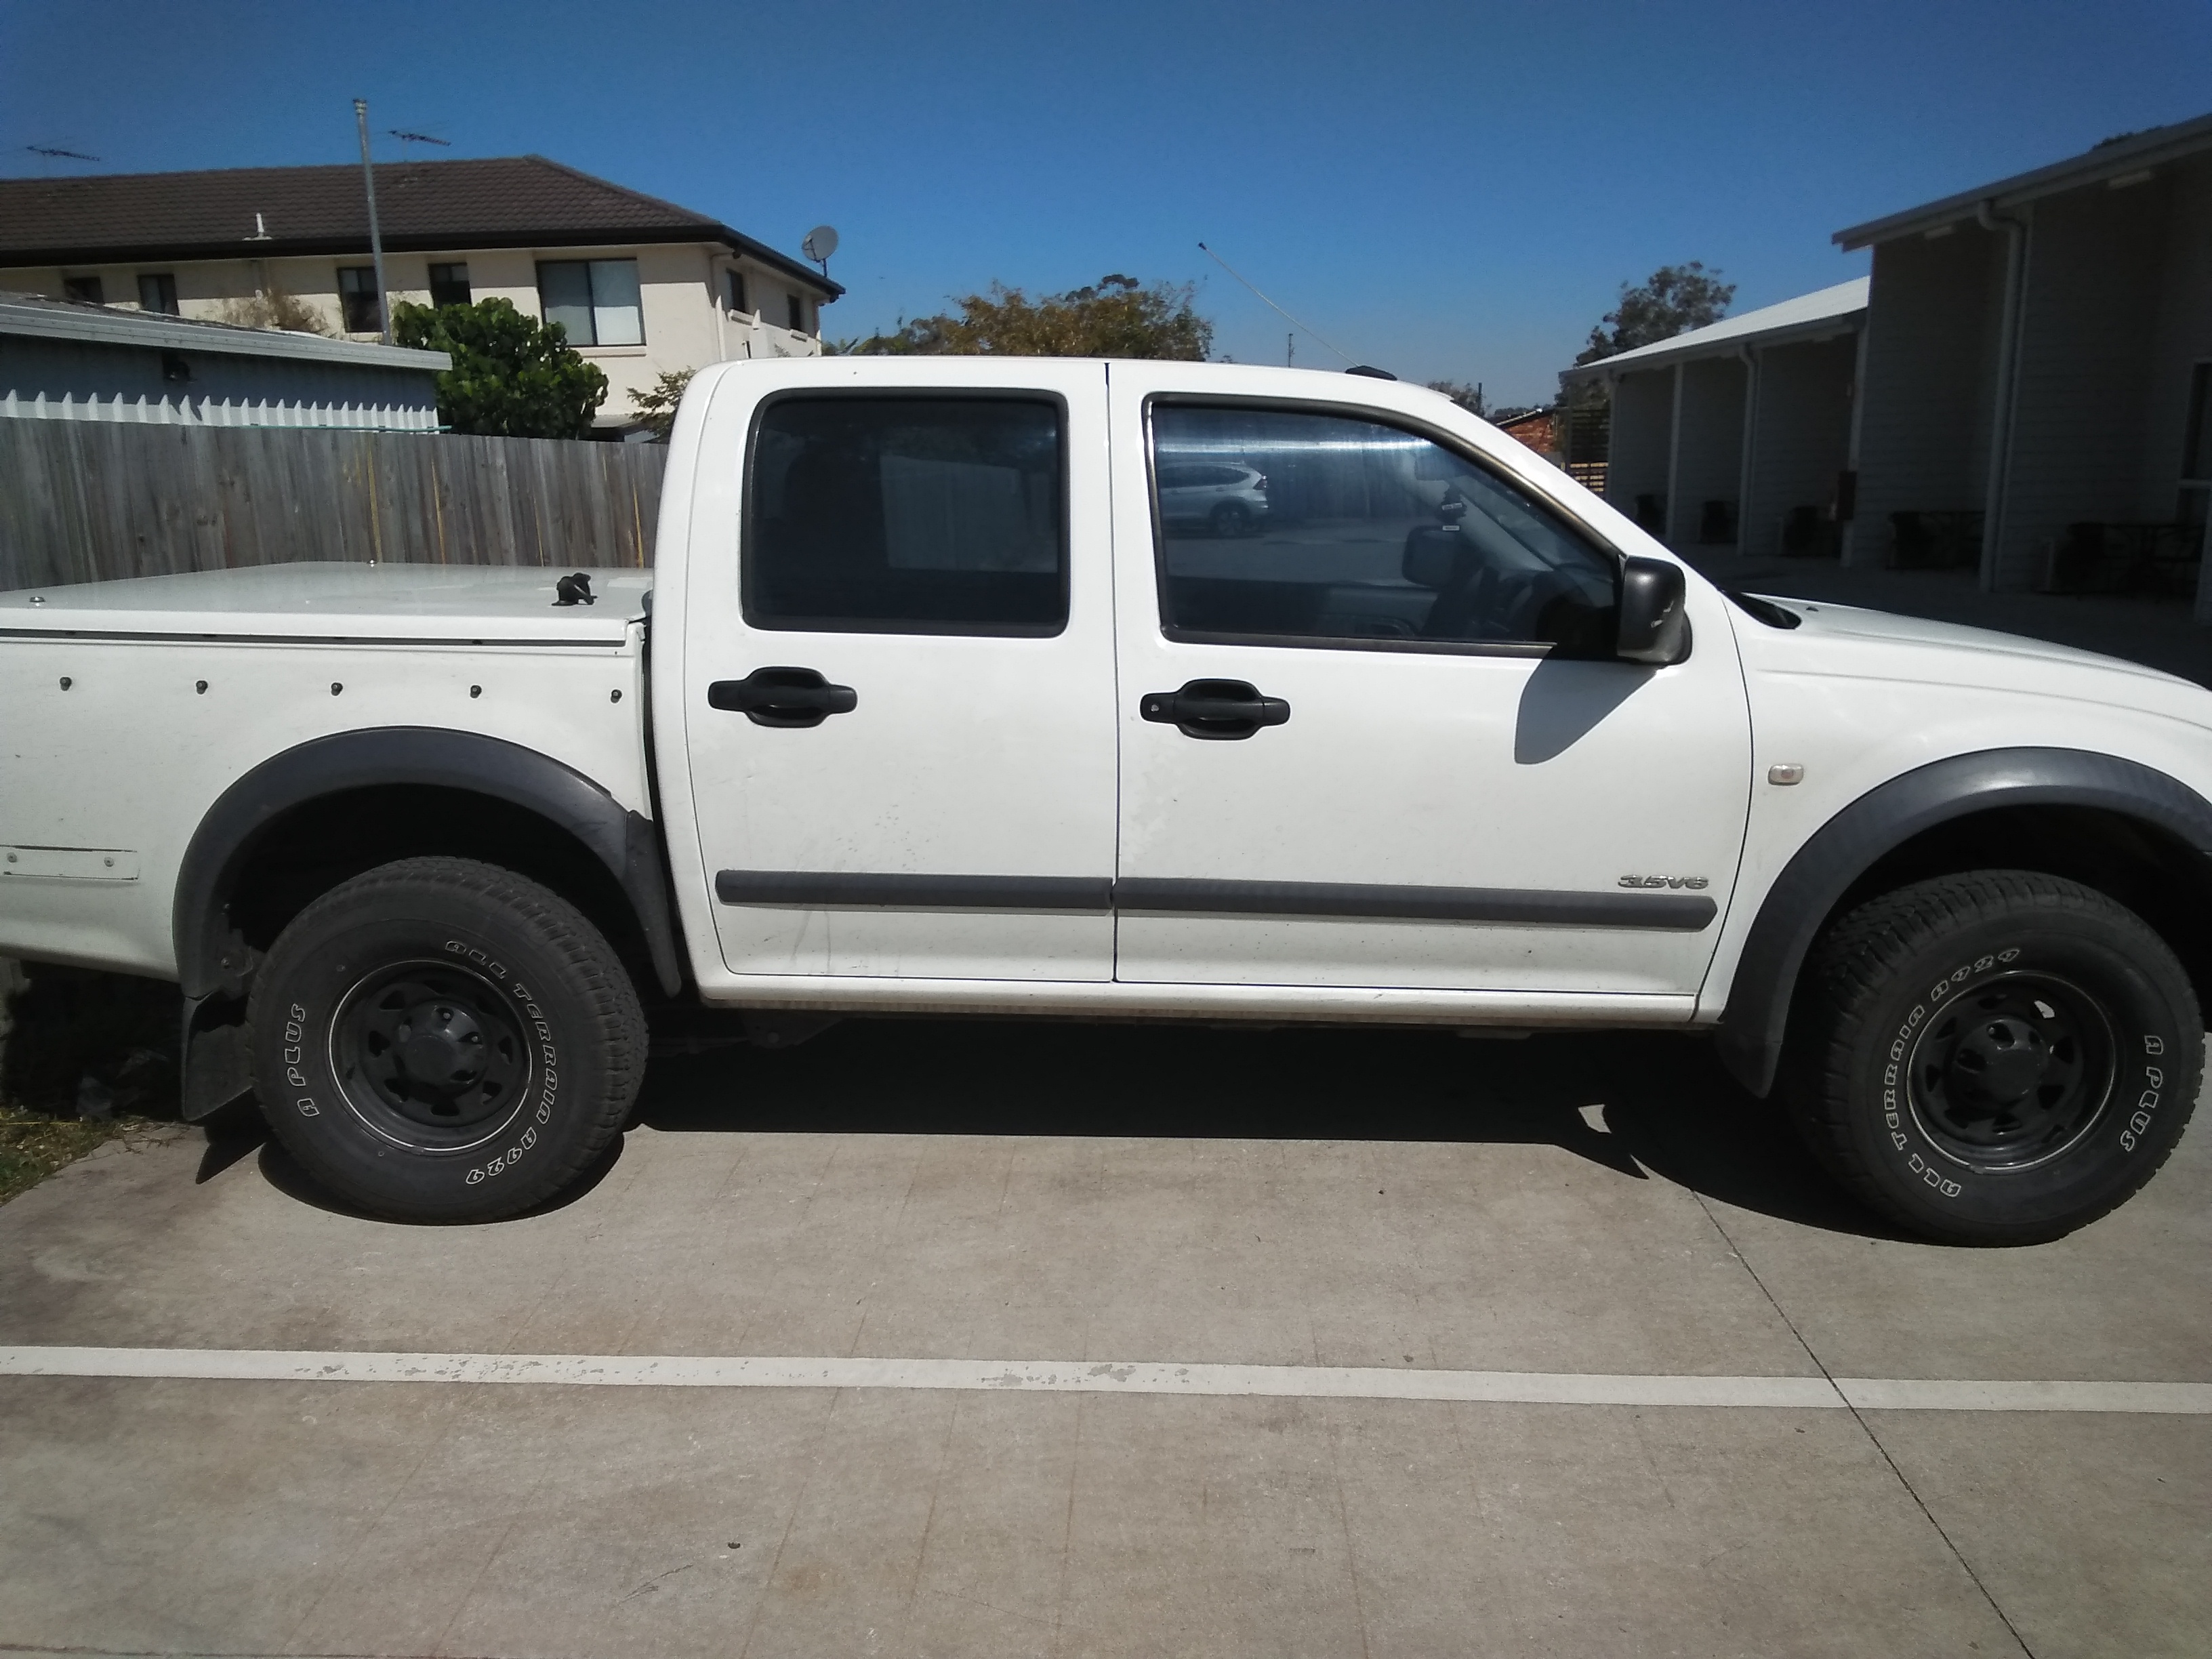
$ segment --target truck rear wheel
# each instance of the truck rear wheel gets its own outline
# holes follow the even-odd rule
[[[1841,919],[1814,949],[1793,1019],[1785,1091],[1808,1145],[1831,1171],[1869,1204],[1917,1235],[1948,1243],[2017,1245],[2057,1238],[2106,1213],[2137,1191],[2166,1159],[2191,1114],[2203,1072],[2203,1028],[2184,968],[2147,924],[2102,893],[2036,872],[1992,871],[1929,880],[1874,901]]]
[[[647,1046],[646,1023],[634,988],[610,944],[575,908],[538,884],[488,865],[454,858],[417,858],[387,865],[342,884],[307,907],[281,934],[257,975],[251,1006],[258,1095],[275,1136],[307,1172],[333,1193],[376,1214],[418,1222],[477,1222],[510,1215],[544,1202],[574,1182],[619,1131],[641,1080]]]

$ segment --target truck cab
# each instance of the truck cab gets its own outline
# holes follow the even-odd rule
[[[659,771],[694,978],[711,1000],[1309,1014],[1357,1007],[1362,1017],[1687,1024],[1711,961],[1744,836],[1751,731],[1726,600],[1703,585],[1682,598],[1685,642],[1671,663],[1624,661],[1614,650],[1621,551],[1553,499],[1559,475],[1419,388],[1332,376],[1333,403],[1313,398],[1315,376],[1215,365],[1037,361],[817,363],[720,374],[687,409],[675,471],[689,484],[690,523],[665,525],[655,605],[681,619],[681,641],[658,638],[653,668]],[[1158,474],[1210,465],[1264,474],[1270,513],[1233,526],[1158,513]]]

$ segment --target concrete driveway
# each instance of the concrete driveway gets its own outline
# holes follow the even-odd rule
[[[333,1212],[271,1148],[176,1130],[101,1153],[0,1211],[0,1651],[353,1656],[850,1655],[2203,1655],[2212,1639],[2212,1133],[2201,1125],[2142,1198],[2070,1241],[2010,1253],[1947,1250],[1890,1238],[1832,1194],[1771,1114],[1733,1091],[1692,1040],[878,1023],[848,1024],[787,1053],[731,1052],[656,1063],[641,1122],[587,1189],[559,1208],[484,1229],[408,1229]]]

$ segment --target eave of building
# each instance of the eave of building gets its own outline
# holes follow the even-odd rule
[[[1667,340],[1565,370],[1559,374],[1562,384],[1584,384],[1699,358],[1732,357],[1744,349],[1814,342],[1856,331],[1868,307],[1870,278],[1861,277],[1677,335]]]
[[[455,238],[448,236],[395,236],[384,239],[386,253],[464,252],[474,250],[535,248],[559,249],[692,243],[720,246],[750,258],[806,287],[827,304],[845,293],[840,284],[727,227],[703,224],[641,228],[577,230],[572,228]],[[343,237],[304,239],[236,239],[218,242],[0,249],[0,265],[15,268],[171,264],[331,256],[368,258],[371,251],[362,240]]]
[[[2212,148],[2212,113],[2191,120],[2151,130],[2028,173],[2019,174],[1836,232],[1831,240],[1849,251],[1973,220],[1985,205],[1993,212],[2020,207],[2045,197],[2089,185],[2114,183]]]
[[[447,352],[331,339],[307,333],[245,328],[177,319],[153,313],[46,302],[16,302],[0,298],[0,335],[37,337],[122,347],[310,361],[358,367],[397,368],[441,374],[452,367]]]

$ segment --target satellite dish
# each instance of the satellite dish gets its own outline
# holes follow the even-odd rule
[[[806,258],[825,266],[828,260],[836,251],[839,245],[839,236],[835,228],[828,225],[821,225],[810,231],[802,242],[802,251]]]

